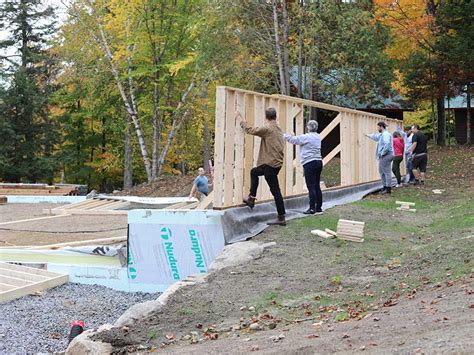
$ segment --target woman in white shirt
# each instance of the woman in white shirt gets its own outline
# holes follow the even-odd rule
[[[322,192],[320,186],[320,178],[323,167],[321,153],[321,140],[319,134],[317,133],[318,125],[318,121],[310,120],[307,124],[307,133],[302,135],[296,136],[284,134],[284,139],[290,143],[301,146],[300,153],[301,163],[303,167],[305,179],[309,195],[309,209],[303,213],[308,214],[322,214]]]

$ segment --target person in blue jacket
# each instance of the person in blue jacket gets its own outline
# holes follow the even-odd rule
[[[392,162],[394,158],[393,151],[393,146],[392,135],[387,131],[387,127],[385,122],[382,121],[377,123],[378,133],[368,134],[364,134],[369,138],[377,142],[376,157],[378,161],[379,172],[383,185],[383,189],[381,190],[381,194],[391,194],[392,178]]]

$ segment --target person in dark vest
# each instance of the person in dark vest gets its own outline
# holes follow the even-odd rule
[[[414,124],[411,129],[413,133],[412,141],[412,145],[410,154],[410,158],[412,163],[412,168],[415,175],[415,185],[424,185],[426,169],[428,160],[427,143],[427,139],[425,135],[419,130],[419,125]],[[419,172],[415,173],[416,169]]]
[[[284,144],[282,129],[277,125],[277,114],[275,108],[269,108],[265,110],[265,124],[261,127],[249,127],[240,113],[236,111],[236,117],[245,133],[260,137],[261,141],[259,153],[257,161],[257,166],[252,169],[250,173],[251,182],[249,195],[242,201],[252,209],[255,204],[257,191],[259,183],[259,176],[264,176],[267,183],[274,198],[278,214],[276,220],[268,222],[269,225],[279,225],[286,226],[285,213],[285,207],[278,180],[278,174],[283,164],[285,142]]]

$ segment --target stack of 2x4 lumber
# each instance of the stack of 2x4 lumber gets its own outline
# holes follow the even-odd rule
[[[363,242],[365,222],[354,221],[350,220],[339,219],[337,226],[337,237],[341,239],[356,242]]]

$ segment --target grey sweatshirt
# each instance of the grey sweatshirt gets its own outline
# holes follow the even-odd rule
[[[300,152],[301,164],[304,165],[309,162],[322,159],[321,154],[321,143],[320,134],[313,132],[297,136],[293,136],[288,134],[284,134],[283,137],[285,140],[292,144],[299,145],[301,146]]]

